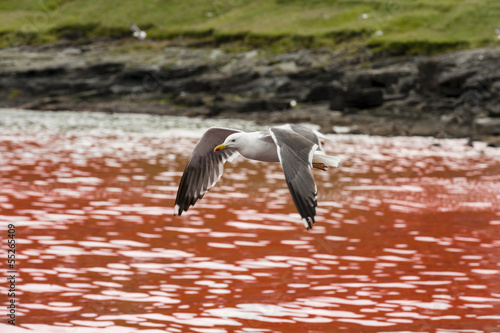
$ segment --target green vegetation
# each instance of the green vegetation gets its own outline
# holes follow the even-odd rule
[[[394,54],[433,53],[453,49],[500,44],[494,30],[500,23],[500,1],[496,0],[269,0],[148,0],[144,1],[130,0],[18,0],[14,1],[0,0],[0,46],[49,42],[63,38],[76,39],[102,36],[111,37],[130,37],[129,23],[133,22],[148,32],[148,38],[160,40],[184,37],[216,44],[236,44],[252,47],[269,47],[277,49],[286,49],[327,46],[337,48],[356,46],[367,46]]]

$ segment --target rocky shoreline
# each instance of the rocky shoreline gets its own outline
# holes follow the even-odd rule
[[[38,46],[0,49],[0,107],[46,110],[91,110],[109,112],[128,112],[208,117],[241,118],[254,120],[259,123],[308,122],[320,125],[324,132],[365,134],[389,136],[396,135],[411,135],[443,137],[467,137],[473,140],[484,140],[498,145],[500,134],[500,49],[476,49],[431,56],[385,57],[358,50],[351,55],[326,49],[302,50],[278,54],[271,54],[256,50],[231,52],[210,48],[196,48],[154,43],[143,45],[113,41],[76,42]]]

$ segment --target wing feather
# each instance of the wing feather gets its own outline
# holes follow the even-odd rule
[[[317,200],[317,190],[311,170],[313,153],[318,149],[318,145],[299,134],[293,131],[275,127],[270,129],[271,135],[277,146],[279,159],[293,200],[304,222],[307,229],[311,228],[316,214]]]
[[[239,155],[236,150],[228,148],[214,153],[214,148],[218,145],[224,142],[227,136],[237,132],[241,132],[240,130],[212,127],[204,133],[200,140],[195,147],[182,176],[179,185],[175,203],[174,215],[180,215],[187,210],[203,197],[205,193],[211,189],[222,176],[224,162]]]

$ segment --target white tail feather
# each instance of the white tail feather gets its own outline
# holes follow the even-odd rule
[[[315,163],[322,163],[328,166],[334,167],[338,167],[339,164],[341,160],[341,158],[332,156],[329,156],[325,154],[321,151],[316,151],[314,155],[313,156],[312,162]]]

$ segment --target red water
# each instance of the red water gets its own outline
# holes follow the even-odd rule
[[[79,129],[38,128],[5,126],[0,134],[0,216],[2,253],[6,253],[7,223],[16,224],[17,258],[17,325],[27,330],[74,333],[103,332],[424,332],[500,332],[500,151],[477,144],[471,148],[462,140],[331,136],[325,150],[331,154],[344,156],[340,168],[314,173],[319,190],[316,224],[309,232],[303,227],[288,192],[279,165],[244,161],[242,157],[227,166],[223,178],[197,205],[180,218],[172,216],[177,184],[196,140],[178,131],[160,135],[128,132],[104,133],[87,128]],[[7,283],[0,284],[1,305],[7,305]],[[0,330],[7,332],[7,315],[1,315]]]

